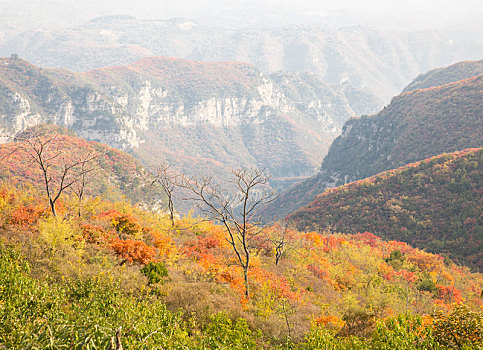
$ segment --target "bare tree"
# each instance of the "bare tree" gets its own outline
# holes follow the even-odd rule
[[[170,218],[172,228],[174,228],[174,206],[173,197],[174,191],[176,184],[177,179],[179,176],[172,168],[170,164],[165,161],[158,166],[153,184],[158,183],[162,188],[166,195],[168,199],[168,207]]]
[[[289,300],[286,298],[282,298],[281,301],[281,306],[282,316],[284,319],[286,324],[288,336],[289,340],[291,337],[291,326],[289,320],[289,316],[294,313],[294,311],[290,304]]]
[[[86,195],[88,186],[90,185],[100,170],[100,168],[95,160],[97,160],[101,155],[101,153],[92,150],[80,156],[78,162],[78,173],[72,186],[72,190],[77,198],[78,202],[78,216],[81,217],[82,213],[82,204]]]
[[[78,168],[83,163],[87,163],[88,160],[83,160],[67,161],[64,156],[64,151],[57,141],[58,135],[39,135],[23,140],[23,148],[31,158],[33,162],[37,164],[41,169],[44,187],[48,198],[50,208],[52,212],[53,216],[57,217],[56,206],[56,202],[64,191],[72,186],[76,181],[80,177],[88,171],[84,167],[84,170]]]
[[[248,275],[252,250],[252,240],[264,231],[264,227],[256,226],[255,219],[259,208],[265,204],[275,199],[274,193],[268,185],[269,177],[264,172],[254,168],[246,169],[232,170],[235,190],[231,191],[224,191],[219,184],[214,183],[211,177],[184,179],[179,185],[188,189],[194,196],[188,199],[194,200],[206,218],[220,223],[224,226],[227,234],[226,239],[232,248],[238,263],[243,272],[246,298],[249,298],[249,284]]]
[[[275,263],[277,266],[279,262],[285,251],[289,249],[288,244],[289,246],[289,239],[288,235],[291,227],[291,223],[286,219],[285,219],[275,225],[275,233],[270,240],[273,245],[274,245],[275,249]]]

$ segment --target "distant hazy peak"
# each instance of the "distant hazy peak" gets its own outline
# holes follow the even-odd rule
[[[88,22],[93,23],[112,23],[116,22],[133,21],[137,21],[136,17],[128,15],[105,15],[107,16],[102,16],[93,18]]]

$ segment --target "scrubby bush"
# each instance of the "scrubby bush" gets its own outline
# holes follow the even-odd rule
[[[141,272],[148,278],[148,283],[151,284],[159,283],[163,283],[166,277],[170,277],[168,271],[165,266],[164,263],[160,262],[151,262],[141,268]]]
[[[483,310],[472,310],[467,306],[463,304],[457,304],[452,312],[448,314],[438,312],[434,314],[433,333],[435,339],[438,343],[443,345],[450,349],[483,349]]]

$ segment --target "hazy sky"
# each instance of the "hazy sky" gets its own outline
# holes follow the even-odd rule
[[[397,27],[403,29],[439,28],[457,23],[468,22],[478,25],[482,24],[483,0],[330,0],[0,0],[0,22],[0,32],[2,24],[35,27],[53,27],[57,25],[75,25],[96,16],[115,14],[129,14],[141,18],[157,18],[188,17],[205,23],[237,26],[252,25],[268,25],[316,23],[325,21],[331,25],[371,24]]]

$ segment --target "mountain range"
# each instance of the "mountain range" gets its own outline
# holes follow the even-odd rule
[[[390,31],[370,27],[356,26],[335,29],[323,26],[282,26],[274,28],[247,28],[235,29],[207,26],[185,18],[162,20],[141,20],[131,16],[120,15],[95,18],[81,25],[59,30],[30,30],[6,39],[0,46],[0,55],[8,56],[15,53],[35,64],[44,67],[62,67],[78,71],[117,65],[126,65],[148,56],[168,56],[200,61],[234,61],[252,63],[267,75],[281,71],[289,73],[308,71],[312,72],[329,84],[347,83],[356,88],[364,89],[380,101],[376,107],[381,107],[395,95],[417,75],[435,67],[447,65],[460,60],[477,59],[483,57],[483,48],[478,29],[464,35],[454,32],[428,31]]]
[[[318,174],[282,192],[278,199],[270,204],[265,211],[265,217],[269,220],[282,217],[311,202],[317,194],[322,193],[326,189],[369,177],[381,172],[444,153],[483,146],[483,127],[481,111],[483,110],[483,88],[482,61],[476,62],[465,62],[432,72],[418,78],[409,86],[414,86],[424,81],[425,88],[405,92],[393,98],[390,104],[376,115],[353,118],[346,122],[341,135],[334,140]]]
[[[479,23],[478,6],[469,11],[464,4],[433,4],[412,0],[400,6],[377,0],[351,3],[277,0],[197,1],[0,0],[0,79],[0,349],[88,348],[119,349],[396,349],[483,349],[483,314],[483,28]],[[146,19],[155,16],[171,17],[170,9],[198,19]],[[377,23],[387,29],[343,25]],[[447,23],[463,23],[449,30]],[[442,30],[409,30],[438,27]]]
[[[213,174],[219,178],[225,177],[231,167],[254,166],[267,169],[273,176],[273,186],[285,186],[300,177],[312,174],[326,153],[331,142],[340,132],[343,124],[350,116],[372,109],[376,101],[363,91],[347,85],[332,86],[321,81],[316,75],[308,73],[278,74],[271,77],[265,75],[252,65],[233,62],[199,62],[165,57],[145,58],[130,65],[96,69],[85,73],[78,73],[62,69],[39,68],[14,56],[0,60],[0,137],[4,142],[13,139],[18,132],[41,123],[56,124],[70,128],[80,137],[108,144],[112,147],[131,152],[150,167],[162,161],[170,161],[186,174]]]

